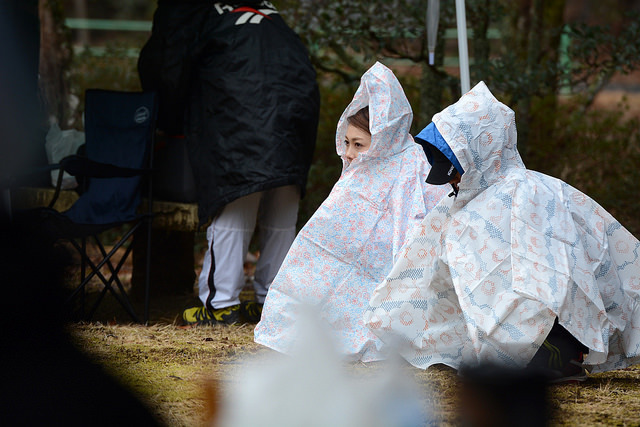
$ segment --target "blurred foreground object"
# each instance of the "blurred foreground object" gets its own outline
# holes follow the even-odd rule
[[[245,361],[245,367],[239,370],[241,377],[232,379],[229,389],[224,393],[225,399],[216,425],[220,427],[251,427],[255,426],[308,427],[415,427],[436,424],[431,418],[433,411],[427,404],[428,390],[421,390],[401,369],[395,358],[367,368],[364,372],[358,369],[358,365],[346,364],[338,353],[325,328],[307,312],[300,316],[300,334],[291,356],[271,353],[255,359]]]
[[[476,367],[464,367],[460,369],[461,383],[461,395],[459,401],[459,412],[462,418],[462,425],[469,427],[546,426],[551,415],[551,406],[548,401],[547,381],[538,370],[509,368],[491,364],[484,364]]]
[[[3,315],[12,323],[3,328],[1,338],[5,348],[0,357],[0,362],[4,368],[0,388],[3,398],[0,404],[0,425],[41,425],[78,426],[82,425],[103,426],[128,425],[154,426],[160,424],[136,396],[77,348],[70,338],[66,329],[66,319],[60,307],[64,302],[62,282],[65,269],[71,262],[71,256],[63,246],[56,246],[53,241],[30,224],[4,222],[0,223],[0,270],[2,274],[3,295],[1,307]]]

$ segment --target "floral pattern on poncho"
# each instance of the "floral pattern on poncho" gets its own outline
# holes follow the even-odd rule
[[[355,360],[371,361],[384,358],[381,341],[363,325],[363,315],[374,288],[387,275],[409,232],[445,194],[445,189],[424,183],[430,168],[422,148],[415,143],[409,132],[412,116],[411,108],[397,79],[389,68],[377,63],[362,76],[360,86],[339,121],[336,134],[336,150],[343,160],[342,174],[327,198],[298,234],[268,292],[261,319],[255,330],[255,341],[281,352],[290,353],[296,339],[296,322],[304,309],[314,309],[329,326],[339,352]],[[372,139],[369,151],[360,154],[350,165],[346,160],[344,141],[348,118],[367,105],[369,110]]]

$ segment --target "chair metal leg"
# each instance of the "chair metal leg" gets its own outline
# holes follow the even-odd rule
[[[129,314],[135,322],[140,323],[140,320],[127,295],[123,285],[118,275],[121,269],[132,251],[132,247],[130,244],[114,269],[111,260],[113,256],[130,238],[133,232],[127,233],[118,244],[113,247],[111,251],[107,254],[102,244],[98,238],[94,236],[97,245],[103,257],[103,261],[96,266],[98,273],[104,264],[110,269],[110,276],[107,282],[102,275],[101,280],[104,284],[103,295],[108,291],[113,295]],[[91,315],[96,312],[99,302],[94,305]],[[119,292],[116,292],[111,283],[114,283],[118,288]]]
[[[85,289],[91,279],[96,275],[104,285],[104,287],[97,300],[93,305],[88,318],[91,319],[96,312],[97,308],[107,292],[110,292],[127,312],[135,322],[140,323],[140,319],[134,309],[118,276],[118,274],[132,251],[132,246],[129,245],[117,265],[114,267],[111,261],[113,256],[130,238],[137,227],[133,226],[122,238],[108,253],[96,235],[93,236],[103,258],[97,265],[89,257],[86,252],[86,239],[82,239],[81,245],[73,239],[69,240],[80,254],[82,260],[81,265],[81,283],[71,294],[66,301],[71,302],[79,292],[84,299]],[[109,280],[102,274],[101,270],[104,265],[108,267],[110,274]],[[91,271],[87,276],[86,272],[86,267],[90,267]],[[113,287],[114,282],[119,291],[118,293]],[[82,312],[84,317],[84,300],[82,306]]]
[[[111,293],[132,318],[135,322],[140,323],[140,320],[128,299],[120,281],[117,277],[117,273],[125,262],[123,261],[114,269],[115,273],[108,279],[101,273],[100,269],[106,264],[110,263],[109,258],[103,260],[95,265],[85,253],[81,253],[84,264],[91,269],[91,273],[85,277],[81,283],[71,294],[67,299],[67,303],[73,300],[76,295],[80,293],[83,295],[86,287],[91,279],[96,275],[103,284],[104,288],[97,300],[93,305],[88,317],[88,319],[91,319],[107,291]],[[112,285],[115,280],[120,292],[116,292]],[[83,311],[84,314],[84,306]]]

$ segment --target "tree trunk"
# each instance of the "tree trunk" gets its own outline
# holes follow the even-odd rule
[[[41,27],[40,52],[40,63],[39,67],[40,77],[40,89],[45,111],[47,116],[55,118],[64,130],[69,114],[68,98],[69,88],[67,76],[71,61],[72,54],[69,33],[64,27],[64,15],[62,5],[59,0],[39,0],[39,11]]]
[[[553,135],[556,126],[558,85],[558,65],[561,33],[564,17],[565,0],[535,0],[532,11],[532,30],[530,34],[529,65],[530,70],[536,70],[545,80],[538,83],[536,96],[532,101],[529,120],[530,131],[527,139],[530,144],[526,153],[531,157],[533,167],[542,170],[559,147],[555,146]]]
[[[73,0],[73,6],[76,18],[88,18],[87,0]],[[90,45],[89,31],[85,29],[80,29],[75,33],[77,34],[75,42],[76,44],[84,47]]]
[[[470,25],[473,31],[473,40],[471,40],[473,51],[473,57],[474,61],[470,71],[472,81],[471,84],[472,88],[479,81],[486,79],[487,73],[487,68],[489,64],[490,50],[490,43],[488,37],[488,33],[490,22],[490,15],[491,9],[490,4],[490,0],[479,0],[473,3],[467,3],[471,8],[467,16],[473,15],[474,19],[470,20]]]
[[[551,140],[550,136],[555,126],[554,118],[557,105],[557,65],[560,43],[560,31],[564,17],[565,0],[522,0],[517,3],[517,7],[512,8],[505,40],[506,48],[515,52],[518,59],[524,65],[523,70],[527,84],[513,100],[517,110],[518,144],[520,153],[526,161],[530,158],[537,162],[545,158],[549,149],[544,143]]]

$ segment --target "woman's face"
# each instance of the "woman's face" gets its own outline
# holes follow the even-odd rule
[[[349,123],[345,137],[345,157],[350,164],[359,154],[367,151],[371,144],[371,137],[370,133],[363,130],[350,124]]]

